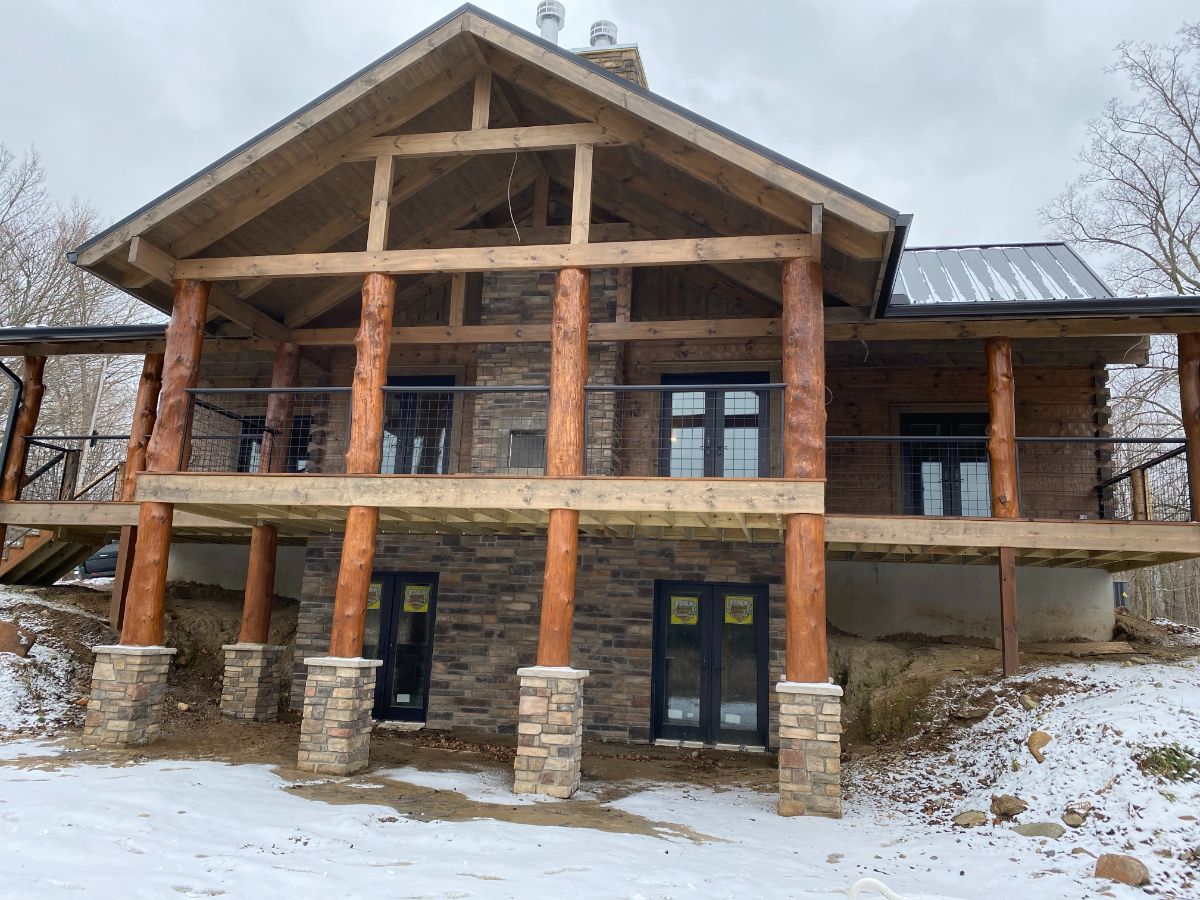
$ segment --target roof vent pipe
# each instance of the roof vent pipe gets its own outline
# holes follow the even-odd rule
[[[560,30],[565,23],[565,8],[562,3],[557,0],[543,0],[538,5],[537,9],[536,22],[540,30],[542,38],[557,45]]]
[[[617,42],[617,25],[610,20],[598,20],[592,24],[590,31],[590,45],[594,48],[599,48],[615,46]]]

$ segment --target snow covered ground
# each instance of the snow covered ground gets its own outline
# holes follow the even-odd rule
[[[85,891],[100,897],[216,896],[268,898],[383,893],[390,897],[632,897],[842,897],[856,879],[873,875],[907,898],[1022,897],[1027,900],[1091,897],[1103,889],[1131,898],[1141,892],[1092,879],[1093,853],[1130,852],[1148,864],[1160,896],[1194,897],[1187,862],[1155,855],[1155,849],[1181,856],[1200,842],[1193,815],[1200,812],[1200,788],[1194,783],[1160,785],[1133,763],[1138,747],[1168,739],[1200,747],[1200,667],[1195,660],[1179,665],[1069,665],[1043,669],[1036,674],[1078,685],[1029,712],[1012,710],[977,723],[949,750],[880,767],[850,767],[844,820],[779,819],[772,795],[741,789],[720,791],[688,784],[647,784],[610,803],[596,800],[596,785],[584,785],[596,825],[581,817],[570,827],[521,822],[521,810],[534,801],[507,796],[507,772],[482,767],[476,772],[423,771],[410,767],[379,773],[361,787],[361,804],[331,804],[303,796],[303,781],[287,780],[267,766],[158,760],[112,765],[79,759],[69,745],[22,740],[0,745],[0,847],[0,897],[52,896]],[[1016,793],[1031,804],[1021,822],[1055,821],[1068,804],[1091,804],[1088,822],[1057,840],[1022,837],[1003,824],[965,830],[947,821],[962,808],[987,809],[991,793]],[[478,805],[465,820],[421,820],[404,816],[400,782],[459,794]],[[1039,767],[1021,743],[1033,726],[1055,735]],[[605,808],[619,810],[644,826],[621,831],[601,823]]]

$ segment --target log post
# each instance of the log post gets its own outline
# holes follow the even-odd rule
[[[841,687],[829,681],[826,614],[826,571],[823,514],[790,514],[785,517],[785,679],[776,688],[779,698],[778,763],[779,785],[778,813],[784,816],[809,815],[841,817],[841,770],[833,764],[841,751]],[[826,402],[824,341],[823,276],[819,258],[787,260],[783,265],[782,312],[782,370],[785,383],[782,426],[783,474],[784,478],[824,480],[826,472]],[[821,207],[813,210],[813,236],[820,235]]]
[[[146,472],[171,472],[178,468],[186,439],[189,398],[186,391],[197,383],[210,286],[206,281],[180,280],[174,283],[174,300],[171,318],[167,331],[159,412],[146,453]],[[135,555],[130,575],[121,643],[128,646],[159,646],[163,636],[163,604],[173,513],[172,504],[145,501],[140,505]]]
[[[24,356],[23,361],[21,402],[13,424],[13,432],[9,440],[8,454],[5,458],[3,470],[0,474],[0,501],[13,501],[18,499],[25,479],[28,450],[27,436],[35,433],[45,391],[44,378],[46,356]],[[0,550],[3,546],[7,532],[7,524],[0,524]]]
[[[159,737],[170,662],[176,650],[163,646],[163,608],[173,513],[170,503],[141,502],[120,645],[96,647],[91,691],[82,738],[87,743],[128,747],[151,743]],[[174,297],[163,357],[160,407],[145,454],[145,470],[153,473],[176,471],[186,446],[190,398],[187,391],[197,383],[210,289],[208,282],[180,278],[174,281]],[[153,384],[145,384],[136,422],[130,434],[144,436]]]
[[[1181,333],[1177,335],[1178,349],[1178,372],[1182,422],[1186,441],[1186,455],[1191,516],[1192,521],[1200,521],[1200,333]]]
[[[783,474],[784,478],[825,479],[825,435],[826,425],[823,291],[821,265],[812,259],[794,259],[783,263],[782,326],[783,335],[782,368],[785,385],[783,407]],[[786,679],[791,682],[826,683],[829,678],[826,629],[824,522],[822,514],[789,514],[785,523],[786,667]]]
[[[1145,468],[1138,467],[1130,470],[1129,474],[1130,488],[1131,512],[1133,521],[1146,521],[1151,518],[1151,514],[1148,487],[1147,473]]]
[[[383,406],[395,295],[395,278],[372,272],[366,276],[362,293],[362,316],[355,342],[357,356],[352,385],[350,437],[346,458],[346,474],[379,474],[382,453]],[[330,656],[337,658],[360,658],[363,644],[367,595],[371,578],[379,513],[376,507],[352,507],[348,510],[334,604]]]
[[[992,337],[985,342],[988,379],[989,432],[988,444],[990,489],[992,516],[998,518],[1015,518],[1019,516],[1019,487],[1017,473],[1015,386],[1011,354],[1011,342],[1008,338]],[[1016,554],[1013,548],[1001,547],[998,553],[1003,670],[1006,677],[1016,675],[1019,667],[1016,584]]]
[[[131,503],[135,499],[137,475],[145,469],[148,444],[154,428],[161,385],[164,357],[162,353],[147,353],[144,358],[142,371],[137,390],[124,467],[120,477],[117,499]],[[121,528],[109,619],[112,627],[119,629],[122,624],[136,539],[136,526],[129,525]]]
[[[550,388],[546,437],[546,475],[553,477],[582,476],[584,469],[584,443],[585,421],[584,386],[587,380],[587,347],[589,292],[589,272],[576,268],[566,268],[557,273],[551,332]],[[550,510],[537,659],[538,666],[567,667],[570,663],[578,541],[578,510]]]
[[[519,669],[520,693],[518,712],[519,743],[514,764],[514,793],[532,793],[564,798],[572,797],[580,783],[583,723],[583,684],[589,672],[570,667],[577,566],[579,511],[553,508],[549,516],[536,666]],[[551,328],[549,392],[546,438],[546,475],[553,477],[580,477],[585,471],[585,387],[588,375],[589,271],[569,266],[557,272]]]
[[[277,528],[269,524],[258,524],[252,528],[243,611],[238,643],[249,644],[267,644],[269,635],[278,543]],[[286,471],[295,398],[292,392],[268,394],[260,456],[260,471],[266,473]],[[271,388],[282,389],[295,387],[299,378],[300,355],[299,347],[289,341],[278,345],[274,361]]]

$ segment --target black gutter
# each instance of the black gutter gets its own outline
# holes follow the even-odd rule
[[[913,216],[909,214],[902,214],[897,217],[891,249],[886,263],[878,301],[876,305],[875,318],[882,318],[887,315],[889,303],[892,297],[902,257],[905,251],[905,245]]]
[[[617,75],[581,56],[547,41],[471,4],[466,3],[412,38],[380,57],[294,112],[275,123],[208,166],[173,187],[67,253],[68,262],[76,263],[80,254],[189,185],[203,178],[217,168],[243,153],[263,139],[288,125],[391,58],[426,40],[430,35],[463,14],[475,15],[509,31],[517,32],[540,47],[647,98],[707,129],[711,130],[755,152],[848,196],[890,218],[897,219],[900,215],[896,210],[742,136]]]
[[[41,326],[0,328],[0,344],[43,343],[74,342],[78,341],[131,340],[164,338],[166,331],[166,324],[137,324],[133,325],[99,326]]]
[[[3,443],[0,447],[0,472],[4,471],[10,451],[17,416],[23,397],[23,380],[0,360],[0,369],[13,383],[13,397],[8,411]]]
[[[1109,298],[1051,301],[1018,301],[942,302],[898,305],[891,308],[886,318],[890,320],[909,319],[983,318],[991,319],[1117,316],[1175,315],[1182,314],[1200,315],[1200,296],[1180,296],[1182,297]]]

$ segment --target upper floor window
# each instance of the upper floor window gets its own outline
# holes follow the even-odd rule
[[[664,374],[662,384],[687,386],[663,392],[660,426],[659,474],[674,477],[768,477],[770,473],[770,392],[752,389],[754,384],[770,384],[769,373]]]
[[[901,435],[932,438],[928,441],[905,441],[902,445],[902,493],[903,513],[909,515],[954,516],[973,516],[986,517],[991,515],[990,483],[987,444],[988,414],[980,412],[912,413],[900,415]]]

